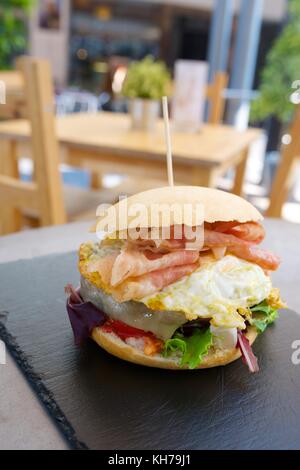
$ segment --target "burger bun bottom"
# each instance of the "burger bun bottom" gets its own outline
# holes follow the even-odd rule
[[[129,362],[145,366],[173,370],[184,370],[189,369],[187,365],[183,366],[179,366],[180,359],[173,357],[164,358],[161,354],[147,355],[140,350],[126,343],[113,333],[105,332],[99,327],[95,327],[92,332],[92,338],[97,344],[109,353],[119,358]],[[235,348],[234,349],[222,350],[211,350],[203,359],[197,368],[202,369],[226,365],[236,360],[241,357],[240,349]],[[253,327],[248,327],[245,334],[251,344],[254,342],[257,336],[257,330]]]

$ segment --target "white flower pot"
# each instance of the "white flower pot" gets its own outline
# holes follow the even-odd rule
[[[160,103],[158,100],[154,100],[140,99],[136,98],[129,101],[129,108],[131,119],[132,129],[139,130],[143,130],[150,131],[154,129],[160,113]]]

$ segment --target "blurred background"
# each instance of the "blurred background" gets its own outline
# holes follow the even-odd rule
[[[242,194],[269,216],[300,222],[300,173],[296,164],[300,149],[300,118],[297,113],[300,100],[300,0],[108,0],[2,0],[0,7],[0,183],[0,209],[4,222],[2,234],[34,226],[55,224],[67,220],[78,220],[68,214],[80,207],[84,218],[88,217],[93,202],[112,201],[121,193],[128,193],[166,183],[166,174],[158,162],[164,150],[160,100],[165,93],[169,98],[176,183],[209,185]],[[47,102],[53,94],[55,105],[50,123]],[[49,209],[49,214],[46,218],[37,213]],[[66,195],[65,187],[74,189],[73,193]],[[40,190],[44,206],[38,204]],[[57,169],[59,177],[52,175]]]

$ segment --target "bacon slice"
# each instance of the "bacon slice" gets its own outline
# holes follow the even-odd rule
[[[138,249],[143,250],[147,249],[155,253],[166,253],[172,251],[185,249],[186,244],[185,240],[181,240],[173,239],[175,240],[167,239],[151,239],[147,240],[143,239],[139,239],[135,241],[129,241],[129,245]]]
[[[162,239],[160,240],[154,240],[154,242],[155,246],[158,251],[168,251],[184,249],[187,242],[183,239]]]
[[[205,223],[204,234],[204,241],[196,239],[200,246],[190,250],[186,249],[188,240],[182,226],[171,227],[168,239],[151,239],[141,238],[137,240],[129,239],[121,252],[117,250],[91,263],[89,267],[90,272],[96,271],[100,273],[103,282],[111,287],[115,297],[121,301],[140,298],[153,293],[174,282],[187,274],[191,273],[198,266],[199,254],[205,250],[211,250],[216,259],[220,259],[229,251],[235,256],[257,264],[265,270],[276,270],[280,262],[278,257],[265,250],[258,249],[256,245],[262,241],[265,235],[264,229],[259,223],[253,222],[240,223],[236,221]],[[181,228],[182,239],[175,239],[179,232],[175,228]],[[164,233],[157,233],[158,237]]]
[[[277,269],[280,263],[280,258],[277,256],[266,250],[257,248],[258,247],[248,244],[243,245],[245,246],[239,245],[232,246],[228,249],[231,253],[238,257],[254,263],[258,265],[265,270],[269,270],[273,271]]]
[[[237,225],[232,227],[228,230],[226,232],[246,241],[251,242],[256,244],[260,244],[265,237],[265,231],[262,225],[258,223],[254,222],[249,222]]]
[[[206,228],[205,231],[204,247],[207,247],[211,249],[216,257],[223,255],[215,250],[222,247],[228,248],[230,252],[238,257],[257,264],[266,270],[276,270],[280,263],[280,258],[265,250],[257,248],[255,245],[259,244],[265,237],[265,231],[261,224],[254,222],[249,222],[241,224],[236,222],[219,222],[210,225],[210,229]]]
[[[116,300],[120,302],[128,301],[134,299],[140,299],[148,295],[155,293],[185,276],[191,274],[199,265],[197,263],[187,265],[171,267],[145,274],[136,278],[128,279],[118,286],[113,289],[112,293]]]
[[[205,229],[204,234],[204,246],[209,248],[222,247],[228,247],[242,245],[246,245],[249,243],[233,235],[225,233],[219,232],[213,230],[209,230]]]
[[[209,224],[205,223],[205,228],[216,231],[224,233],[225,232],[227,232],[234,227],[240,224],[239,223],[238,221],[229,221],[227,222],[216,222]]]
[[[140,276],[150,272],[161,270],[172,267],[186,265],[195,263],[199,257],[199,251],[193,251],[183,250],[171,252],[167,254],[160,254],[152,255],[146,251],[142,252],[135,249],[125,248],[117,257],[113,265],[110,282],[113,287],[121,283],[128,278]]]
[[[151,234],[149,230],[148,234],[149,238],[140,238],[136,239],[130,238],[130,233],[128,233],[128,239],[130,244],[141,249],[148,249],[154,252],[164,253],[176,250],[188,249],[189,250],[196,250],[200,251],[203,246],[203,236],[202,227],[172,226],[168,228],[168,238],[163,238],[164,233],[163,229],[158,229],[155,233],[155,237],[151,238]]]

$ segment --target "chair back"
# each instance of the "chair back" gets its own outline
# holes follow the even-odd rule
[[[300,105],[298,105],[296,110],[288,132],[290,136],[290,143],[287,145],[283,144],[282,146],[280,159],[274,178],[271,190],[269,207],[266,213],[267,217],[281,217],[283,205],[287,200],[289,192],[293,184],[296,175],[295,166],[298,162],[297,161],[300,156]]]
[[[31,130],[31,143],[34,166],[34,176],[32,182],[24,182],[19,180],[15,150],[10,142],[1,141],[2,153],[0,167],[0,208],[4,224],[4,232],[20,230],[20,214],[24,211],[34,211],[38,213],[39,220],[41,226],[60,224],[66,222],[61,179],[59,169],[59,146],[56,138],[54,106],[54,96],[50,65],[46,60],[27,57],[20,57],[17,62],[17,68],[24,78],[24,84],[26,100],[26,108],[28,113]]]
[[[209,103],[209,109],[208,122],[211,124],[220,124],[223,120],[225,104],[224,90],[226,89],[228,82],[228,74],[224,72],[217,72],[212,83],[207,86],[206,95],[207,99]]]
[[[25,97],[24,88],[24,83],[22,75],[19,71],[15,70],[10,71],[0,71],[0,120],[22,118],[26,117]],[[3,88],[4,100],[1,100],[1,91]]]

